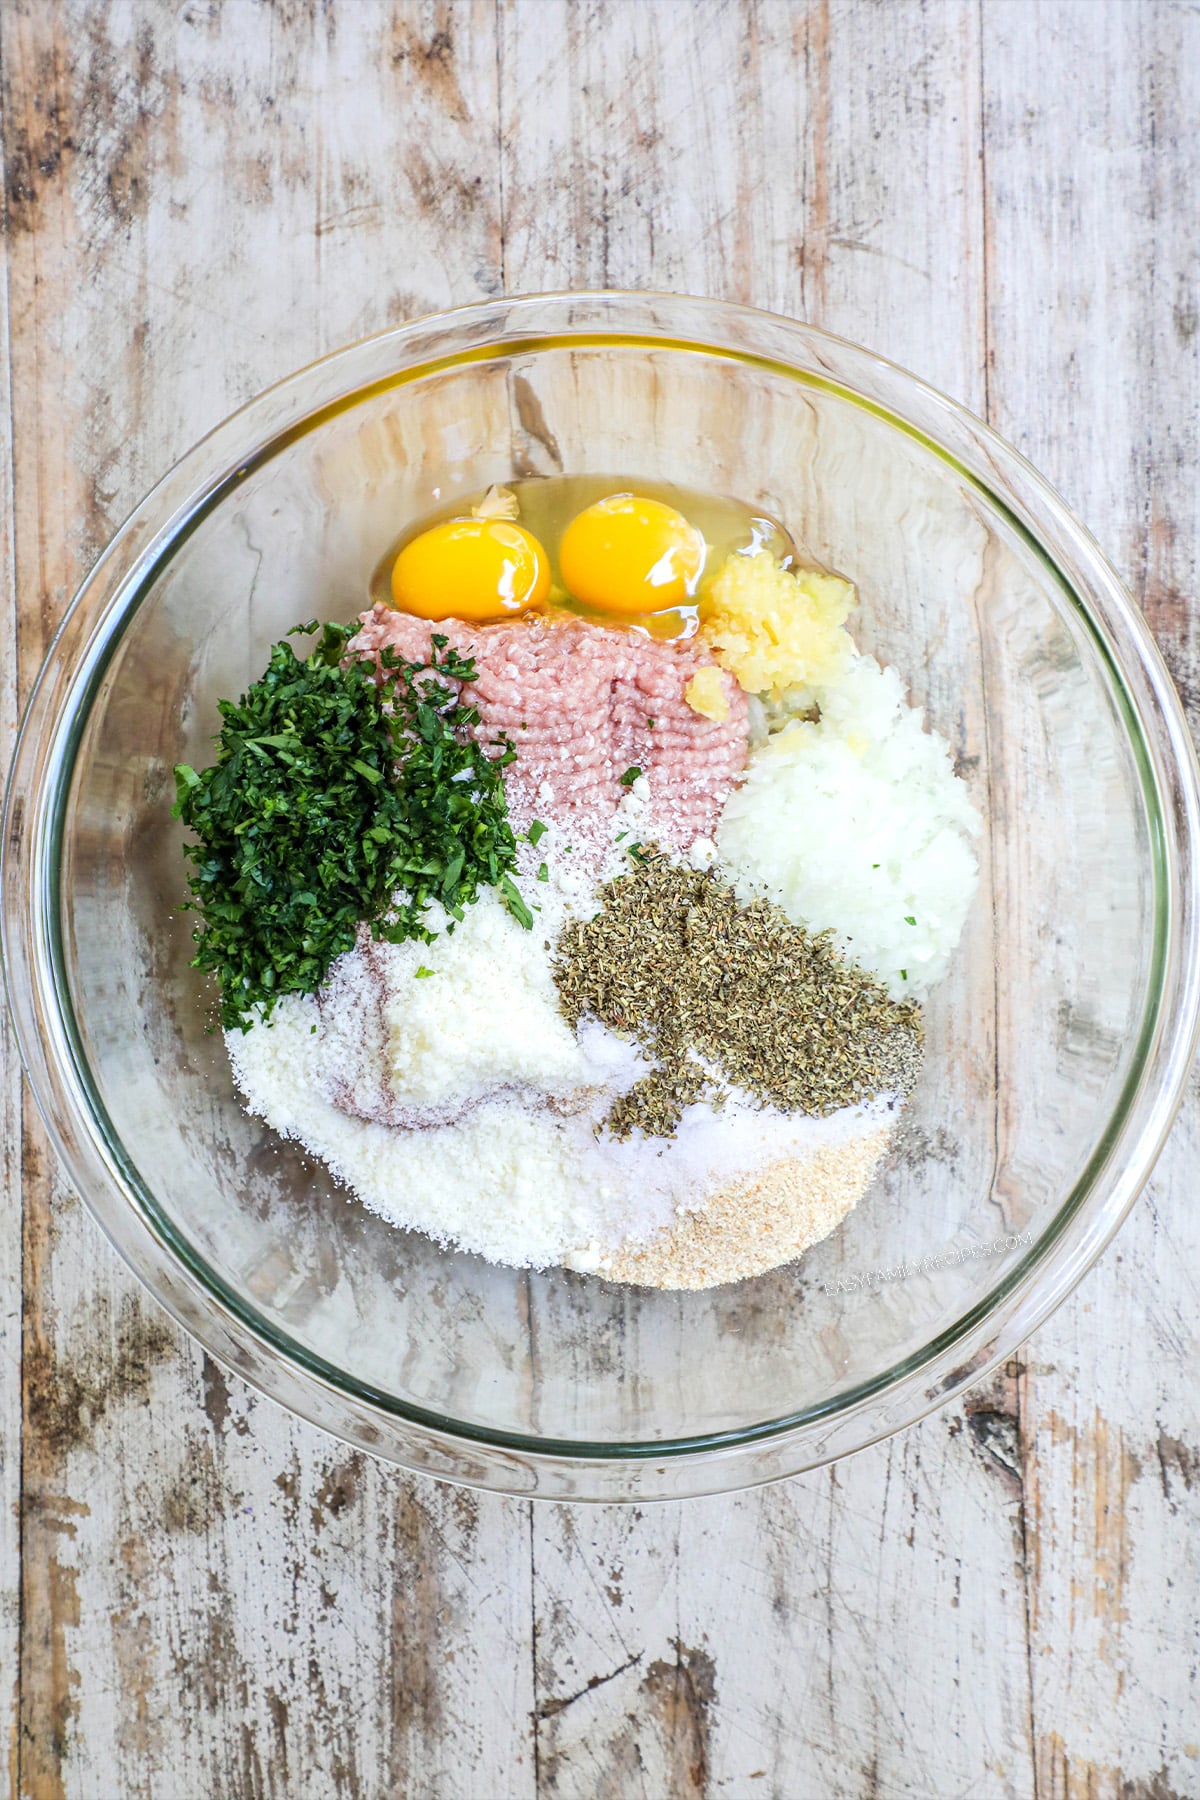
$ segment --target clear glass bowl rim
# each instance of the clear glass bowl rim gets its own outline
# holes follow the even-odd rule
[[[22,1059],[51,1140],[90,1211],[138,1278],[209,1352],[286,1406],[348,1442],[403,1466],[498,1491],[580,1499],[645,1501],[752,1485],[829,1461],[914,1422],[1006,1358],[1064,1299],[1112,1237],[1147,1180],[1179,1106],[1200,1030],[1200,785],[1194,748],[1177,694],[1142,616],[1097,544],[1031,464],[968,411],[896,365],[819,328],[753,309],[689,296],[599,291],[525,296],[477,303],[399,325],[324,356],[253,398],[187,453],[129,516],[78,590],[55,637],[26,707],[9,780],[0,857],[0,927],[6,984]],[[1156,929],[1147,1002],[1129,1080],[1084,1173],[1027,1254],[973,1307],[911,1358],[813,1409],[710,1436],[596,1444],[493,1431],[396,1400],[322,1361],[254,1312],[200,1258],[157,1205],[112,1128],[83,1055],[67,978],[58,894],[62,826],[82,723],[123,630],[176,550],[249,471],[357,399],[452,367],[552,346],[604,342],[727,357],[839,395],[921,442],[987,498],[1036,553],[1097,648],[1138,769],[1150,835]]]

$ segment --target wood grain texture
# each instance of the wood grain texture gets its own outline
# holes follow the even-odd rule
[[[987,175],[991,229],[988,327],[994,421],[1058,484],[1112,554],[1157,632],[1196,725],[1197,529],[1200,524],[1200,354],[1195,311],[1200,275],[1194,208],[1172,164],[1172,147],[1194,139],[1200,100],[1200,16],[1189,8],[1116,8],[1098,34],[1094,7],[1073,4],[1033,9],[1025,21],[997,8],[984,39]],[[1069,1800],[1139,1782],[1144,1792],[1200,1792],[1200,1631],[1197,1614],[1200,1406],[1190,1368],[1195,1348],[1194,1275],[1199,1244],[1194,1205],[1197,1119],[1194,1100],[1181,1118],[1147,1195],[1081,1292],[1037,1336],[1020,1396],[1030,1567],[1030,1656],[1039,1792]],[[1076,154],[1064,165],[1057,96],[1077,93],[1071,115]]]
[[[0,1212],[0,1673],[13,1793],[28,1799],[435,1796],[1029,1796],[1137,1800],[1200,1793],[1197,1231],[1192,1201],[1200,1106],[1192,1097],[1146,1199],[1079,1293],[983,1391],[851,1462],[756,1494],[637,1511],[518,1505],[405,1478],[320,1437],[225,1375],[142,1297],[57,1174],[9,1059],[0,1072],[6,1205]],[[127,509],[187,444],[257,389],[332,345],[416,312],[497,292],[589,283],[687,289],[777,307],[871,344],[990,416],[1066,492],[1135,586],[1199,725],[1200,289],[1195,211],[1200,10],[1131,0],[894,0],[889,5],[811,0],[457,0],[452,4],[11,2],[0,8],[6,331],[0,431],[11,435],[11,480],[0,489],[0,729],[6,737],[69,595]]]
[[[20,1598],[21,1390],[21,1090],[19,1065],[7,1008],[0,1023],[0,1477],[0,1717],[3,1741],[3,1765],[9,1774],[10,1788],[16,1785],[19,1721]],[[3,569],[6,592],[0,622],[0,754],[6,765],[17,727],[16,610],[14,604],[12,494],[11,476],[7,472],[0,486],[0,565]],[[6,472],[12,470],[12,426],[7,287],[0,282],[0,345],[4,346],[0,385],[0,464]],[[3,144],[0,140],[0,181],[3,176]]]
[[[765,1494],[630,1517],[560,1508],[534,1513],[540,1783],[554,1795],[704,1793],[960,1793],[985,1772],[997,1792],[1020,1793],[1031,1763],[1023,1583],[1014,1574],[1014,1499],[961,1421],[951,1445],[942,1426]],[[503,118],[507,280],[516,290],[554,283],[670,286],[773,306],[861,338],[979,404],[982,270],[976,15],[961,8],[707,7],[693,32],[687,6],[626,7],[563,8],[553,37],[544,7],[505,11],[500,67],[530,72]],[[950,1721],[945,1693],[917,1662],[872,1659],[874,1635],[902,1641],[914,1631],[933,1635],[962,1680],[962,1714]],[[934,1520],[945,1499],[969,1507],[976,1523],[968,1545],[942,1560]],[[989,1732],[980,1740],[970,1694],[989,1692]],[[919,1582],[930,1617],[909,1614],[912,1583]],[[563,89],[585,97],[580,108],[553,107]],[[905,1545],[908,1515],[931,1535]],[[977,1601],[986,1591],[992,1620],[981,1634]]]
[[[61,1184],[32,1122],[25,1138],[23,1560],[18,1790],[25,1795],[179,1795],[489,1791],[500,1777],[519,1794],[531,1704],[528,1527],[506,1504],[419,1486],[346,1454],[229,1383],[143,1298]],[[110,532],[159,471],[250,392],[330,346],[395,318],[484,293],[498,281],[498,184],[490,163],[473,164],[476,118],[495,115],[492,9],[78,6],[5,8],[2,21],[13,403],[6,416],[26,420],[14,458],[21,689],[26,691],[67,598]]]

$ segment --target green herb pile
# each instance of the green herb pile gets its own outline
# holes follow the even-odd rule
[[[434,634],[429,663],[409,665],[384,649],[382,685],[370,660],[342,658],[357,626],[325,625],[311,655],[301,661],[286,641],[274,645],[266,672],[237,703],[222,700],[217,762],[201,771],[177,766],[175,814],[199,839],[184,850],[192,864],[190,909],[200,913],[193,964],[214,974],[220,984],[220,1025],[246,1029],[284,994],[315,992],[335,958],[354,947],[359,922],[368,921],[376,939],[432,941],[425,914],[434,899],[457,921],[485,884],[494,886],[522,925],[533,921],[513,881],[517,845],[509,823],[502,772],[516,755],[505,739],[488,751],[468,735],[479,714],[459,700],[454,684],[472,681],[476,669]]]

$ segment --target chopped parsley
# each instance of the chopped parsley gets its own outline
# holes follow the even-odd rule
[[[549,872],[547,863],[543,861],[539,866],[537,872],[537,881],[544,883],[549,882]]]
[[[635,765],[626,769],[619,779],[622,787],[631,788],[636,780],[643,774],[639,766]]]
[[[433,977],[436,971],[422,964],[416,969],[414,979],[423,979]]]
[[[303,661],[285,640],[274,645],[266,672],[237,702],[221,701],[217,761],[206,770],[177,766],[175,814],[196,836],[184,853],[193,866],[187,907],[200,914],[193,965],[211,972],[220,984],[220,1025],[246,1029],[258,1013],[267,1018],[281,994],[315,992],[333,961],[354,946],[359,922],[367,921],[376,939],[433,941],[425,913],[436,899],[455,922],[486,884],[496,886],[521,924],[533,924],[527,908],[504,893],[517,859],[501,772],[516,756],[506,739],[489,751],[467,734],[479,717],[446,683],[472,680],[475,667],[434,634],[428,664],[402,663],[390,648],[382,652],[383,684],[368,659],[342,660],[358,625],[310,624],[296,630],[321,637]]]
[[[906,916],[904,922],[910,926],[916,926],[916,920],[914,916]]]
[[[501,900],[512,915],[525,929],[532,929],[533,918],[530,910],[509,874],[505,872],[498,883],[498,889]]]
[[[544,823],[535,819],[530,824],[527,835],[528,843],[535,848],[542,838],[546,834],[547,828]]]

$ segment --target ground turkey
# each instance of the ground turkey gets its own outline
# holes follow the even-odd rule
[[[426,659],[434,631],[445,637],[452,648],[474,659],[478,677],[465,689],[480,714],[477,735],[488,744],[504,733],[516,748],[518,761],[506,774],[510,811],[518,830],[536,817],[604,830],[622,795],[621,776],[638,767],[651,783],[657,836],[684,850],[698,837],[711,837],[724,801],[745,764],[748,745],[746,697],[730,674],[721,674],[729,716],[719,723],[697,715],[684,700],[685,685],[700,668],[714,666],[714,659],[696,639],[661,642],[638,633],[597,627],[567,614],[551,620],[538,615],[486,626],[449,619],[435,625],[379,604],[362,616],[362,628],[348,648],[352,653],[377,655],[388,645],[406,662]]]

